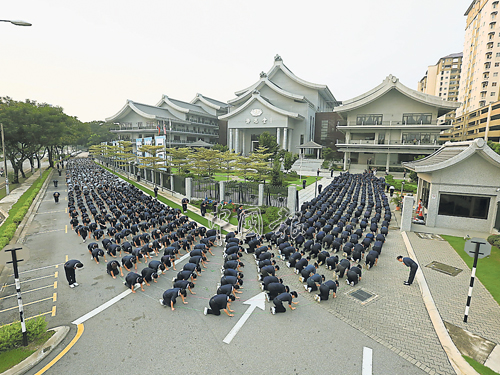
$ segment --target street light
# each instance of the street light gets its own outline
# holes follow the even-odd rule
[[[4,134],[3,123],[0,123],[1,133],[2,144],[2,148],[4,163],[5,182],[6,188],[6,195],[9,195],[10,191],[9,190],[9,185],[7,169],[7,165],[5,149]]]
[[[21,20],[0,20],[0,22],[8,22],[14,25],[19,26],[32,26],[32,24]]]
[[[9,183],[8,179],[7,166],[5,150],[4,133],[3,127],[3,123],[1,123],[1,131],[2,145],[2,149],[4,161],[5,182],[6,186],[6,195],[9,195]],[[18,20],[0,20],[0,22],[8,22],[14,25],[19,26],[32,26],[32,24],[24,21]]]

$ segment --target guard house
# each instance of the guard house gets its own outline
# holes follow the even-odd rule
[[[357,97],[343,101],[341,106],[335,107],[334,111],[344,118],[336,128],[345,134],[345,141],[338,142],[337,147],[344,155],[344,168],[347,169],[347,161],[350,160],[351,164],[357,164],[365,168],[370,164],[387,170],[391,166],[400,166],[401,162],[407,162],[413,160],[415,156],[431,154],[440,147],[439,140],[440,132],[450,128],[452,124],[442,123],[438,118],[459,107],[460,103],[447,101],[435,96],[422,93],[411,89],[403,85],[396,76],[389,75],[380,85]]]
[[[227,121],[227,137],[229,149],[233,149],[237,153],[247,155],[258,147],[258,138],[265,130],[277,138],[277,142],[282,149],[296,153],[298,146],[315,139],[316,119],[316,114],[326,112],[333,116],[333,109],[338,103],[327,86],[308,82],[298,77],[287,68],[280,56],[275,55],[273,67],[266,73],[262,72],[258,81],[249,87],[235,93],[237,97],[228,101],[230,108],[229,113],[218,117],[220,121]],[[328,116],[323,120],[328,131],[329,122]]]
[[[492,233],[493,228],[500,229],[500,211],[498,206],[500,202],[500,156],[489,147],[481,137],[473,141],[459,142],[447,142],[437,151],[425,158],[415,161],[403,163],[404,167],[417,173],[418,179],[417,201],[422,198],[426,226],[462,230],[466,234],[467,230]]]

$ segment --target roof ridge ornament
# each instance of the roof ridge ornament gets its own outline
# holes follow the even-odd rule
[[[260,78],[266,78],[267,76],[267,75],[263,70],[260,74]]]
[[[274,58],[275,61],[282,61],[282,59],[280,55],[278,54],[276,54]]]
[[[252,95],[260,95],[260,92],[257,90],[253,90]]]

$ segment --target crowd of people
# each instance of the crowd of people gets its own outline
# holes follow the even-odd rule
[[[273,303],[270,310],[273,314],[286,312],[285,303],[293,311],[299,293],[290,289],[277,274],[281,266],[293,269],[303,284],[305,293],[316,292],[314,299],[319,302],[335,298],[340,279],[345,278],[347,285],[354,286],[361,282],[363,269],[369,270],[377,265],[387,236],[391,213],[387,197],[384,192],[385,180],[369,172],[355,175],[344,173],[334,179],[316,198],[302,204],[300,211],[275,230],[261,236],[252,232],[244,237],[237,231],[226,234],[220,281],[203,314],[220,315],[223,310],[229,317],[234,315],[230,304],[237,299],[243,287],[243,258],[245,253],[254,255],[262,291],[266,292],[266,300]],[[221,243],[220,233],[214,229],[208,229],[191,220],[179,209],[170,207],[110,173],[90,160],[82,158],[68,161],[66,172],[66,182],[68,189],[68,209],[72,230],[86,242],[91,259],[98,264],[104,259],[107,273],[113,278],[121,277],[133,293],[153,283],[170,268],[177,272],[172,281],[172,288],[165,290],[159,303],[174,310],[178,297],[187,305],[187,293],[196,294],[193,290],[208,261],[207,254],[215,255],[211,249]],[[70,288],[76,287],[75,270],[84,266],[80,260],[69,260],[65,269]],[[182,269],[175,269],[181,253],[190,254]],[[145,267],[138,271],[138,264]]]

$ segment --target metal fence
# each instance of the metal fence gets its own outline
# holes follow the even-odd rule
[[[203,199],[207,198],[219,201],[220,199],[220,186],[219,182],[214,180],[208,179],[192,179],[192,187],[191,198],[199,198]]]
[[[288,188],[280,186],[264,185],[264,205],[268,206],[279,207],[287,207],[288,193]]]
[[[185,177],[174,175],[173,178],[173,188],[172,190],[183,195],[186,195],[186,190]]]
[[[233,203],[240,204],[258,205],[259,184],[257,183],[242,182],[238,183],[238,182],[231,181],[226,183],[225,188],[225,195],[224,200],[227,202],[232,201]]]

